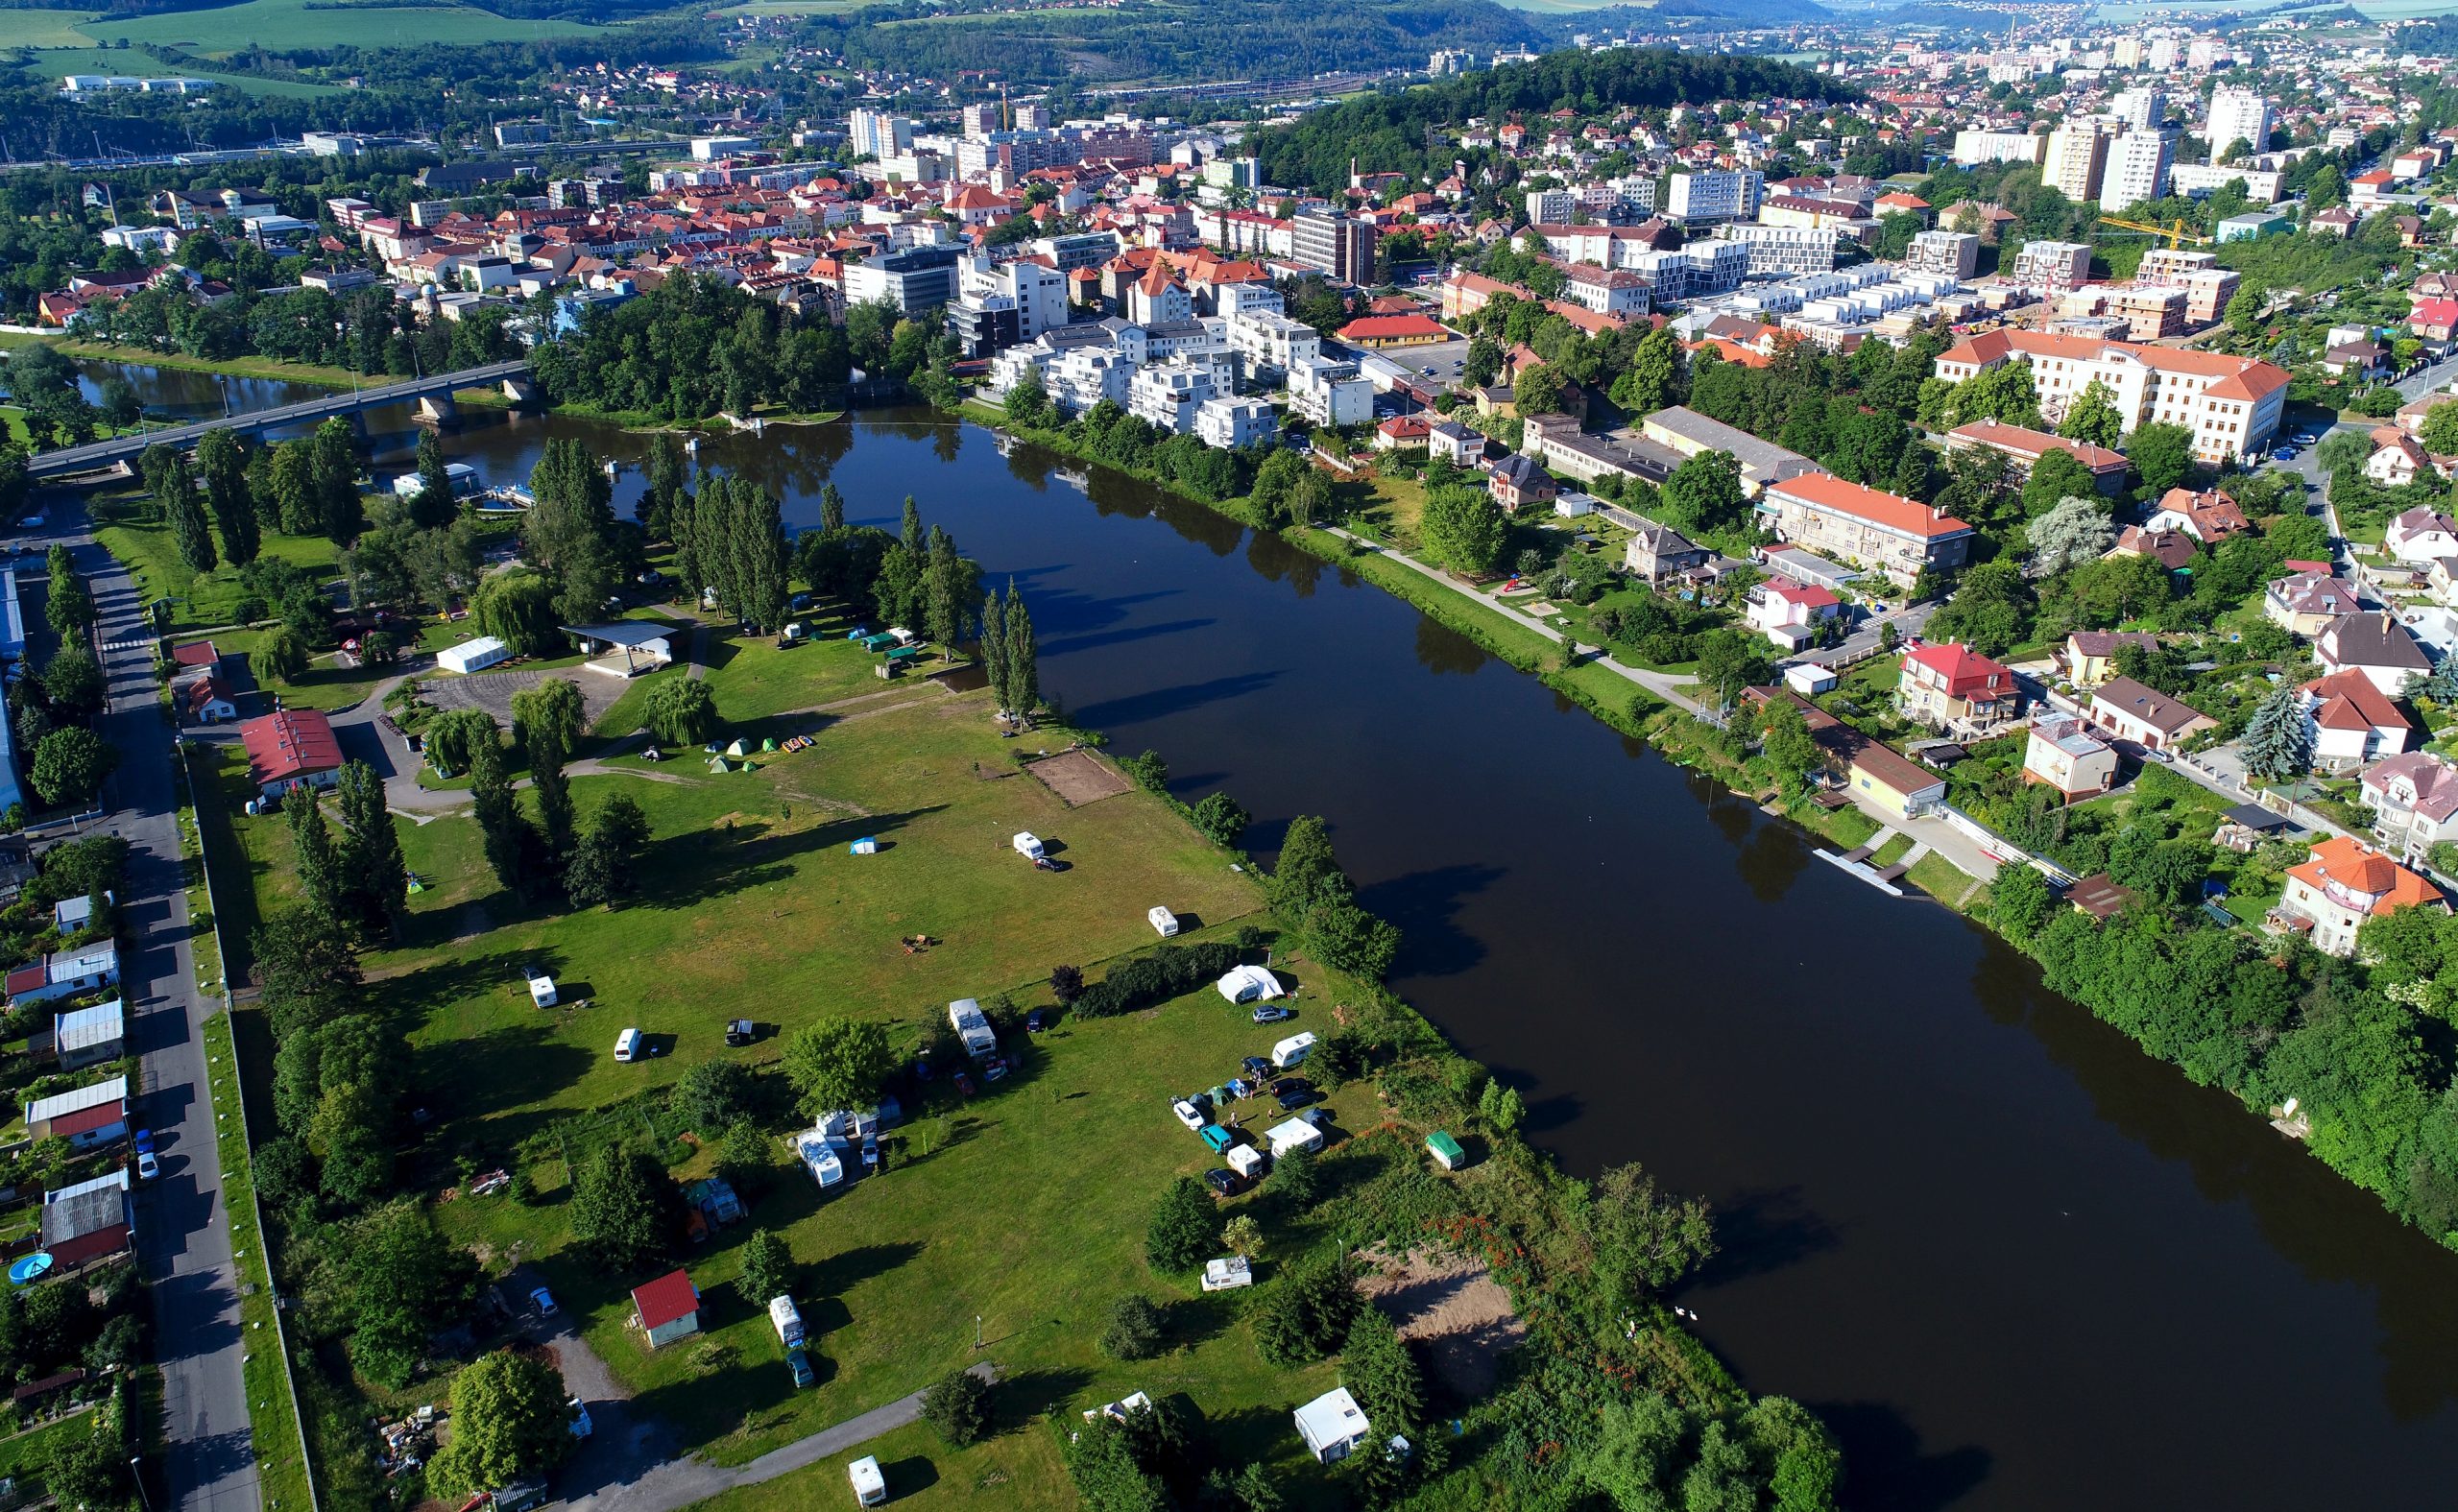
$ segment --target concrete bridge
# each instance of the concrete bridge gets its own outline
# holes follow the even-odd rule
[[[523,403],[536,397],[526,357],[442,374],[335,393],[317,399],[39,453],[28,460],[27,475],[39,480],[95,471],[134,460],[151,445],[167,444],[188,450],[207,432],[221,428],[241,435],[256,435],[272,429],[314,425],[329,418],[348,418],[358,425],[367,410],[413,402],[422,418],[447,424],[458,418],[453,396],[462,391],[498,387],[511,398]]]

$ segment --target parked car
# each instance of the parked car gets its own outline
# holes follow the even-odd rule
[[[152,1182],[159,1176],[159,1166],[156,1155],[150,1151],[139,1154],[136,1159],[136,1175],[139,1182]]]
[[[133,1147],[138,1154],[150,1154],[156,1150],[155,1135],[148,1129],[137,1129],[133,1136]]]
[[[806,1351],[798,1346],[787,1351],[785,1358],[796,1388],[807,1388],[816,1385],[816,1374],[809,1362]]]
[[[1294,1017],[1293,1011],[1281,1005],[1264,1004],[1253,1008],[1251,1015],[1252,1021],[1257,1024],[1267,1024],[1280,1022]]]
[[[756,1026],[753,1020],[745,1019],[738,1019],[728,1021],[725,1032],[725,1043],[730,1046],[743,1046],[752,1044],[756,1036]]]
[[[558,1311],[558,1308],[547,1287],[542,1286],[533,1289],[530,1295],[530,1301],[541,1316],[554,1316]]]
[[[1248,1077],[1259,1082],[1269,1080],[1272,1070],[1271,1063],[1263,1056],[1247,1056],[1241,1063],[1241,1068]]]
[[[1217,1196],[1226,1197],[1236,1194],[1243,1185],[1236,1173],[1224,1168],[1214,1168],[1204,1173],[1203,1181]]]
[[[1292,1092],[1310,1089],[1312,1084],[1308,1079],[1300,1076],[1291,1076],[1272,1080],[1269,1085],[1269,1091],[1275,1097],[1285,1095]]]
[[[915,1080],[926,1083],[933,1079],[933,1072],[926,1057],[917,1057],[912,1066],[912,1070]]]
[[[1049,1026],[1050,1020],[1048,1010],[1038,1008],[1027,1012],[1024,1025],[1027,1033],[1035,1034],[1043,1032]]]
[[[1206,1121],[1201,1112],[1189,1100],[1177,1099],[1171,1103],[1170,1110],[1180,1122],[1192,1132],[1200,1132],[1206,1125]]]
[[[1216,1124],[1207,1124],[1199,1131],[1206,1145],[1216,1152],[1225,1152],[1236,1140],[1231,1131]]]
[[[1320,1093],[1310,1088],[1298,1088],[1279,1095],[1277,1102],[1282,1111],[1292,1112],[1308,1106],[1320,1100]]]
[[[992,1082],[1004,1078],[1009,1072],[1009,1065],[1002,1056],[993,1056],[984,1062],[983,1067],[985,1081]]]
[[[970,1098],[976,1095],[976,1090],[969,1076],[962,1069],[952,1073],[952,1080],[953,1086],[962,1096]]]
[[[1300,1116],[1309,1123],[1318,1128],[1329,1127],[1333,1121],[1331,1110],[1321,1107],[1308,1108]]]

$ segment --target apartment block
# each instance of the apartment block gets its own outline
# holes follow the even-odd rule
[[[2196,458],[2211,464],[2262,454],[2279,426],[2286,401],[2288,373],[2267,362],[2214,353],[2025,330],[2000,330],[1974,338],[1940,353],[1934,367],[1937,377],[1957,383],[2008,361],[2029,365],[2043,416],[2053,424],[2093,380],[2103,383],[2111,396],[2127,434],[2147,421],[2180,424],[2193,434]]]
[[[2042,181],[2078,203],[2100,201],[2111,136],[2105,122],[2087,119],[2068,122],[2049,134],[2042,169]]]
[[[1704,221],[1747,220],[1756,214],[1763,192],[1763,177],[1756,170],[1711,170],[1672,175],[1665,212],[1670,219],[1685,223]]]
[[[1977,166],[2001,162],[2039,164],[2044,161],[2048,139],[2043,133],[1962,131],[1957,132],[1952,159],[1962,166]]]
[[[2170,138],[2157,132],[2130,131],[2114,139],[2109,149],[2101,198],[2104,204],[2116,209],[2165,197],[2168,189],[2175,148]]]
[[[1719,227],[1717,240],[1740,244],[1747,249],[1747,272],[1749,276],[1785,276],[1831,272],[1834,268],[1838,231],[1825,227],[1750,223],[1744,222]]]
[[[2092,250],[2085,244],[2035,240],[2020,247],[2007,279],[2048,296],[2069,291],[2087,281]]]
[[[1376,230],[1370,223],[1321,211],[1303,211],[1292,218],[1292,255],[1294,261],[1338,281],[1361,285],[1372,282]]]
[[[1981,239],[1975,234],[1942,230],[1932,230],[1916,233],[1900,265],[1904,271],[1940,275],[1968,281],[1976,276]]]
[[[2271,103],[2257,90],[2222,84],[2215,88],[2208,108],[2203,136],[2209,147],[2213,162],[2224,162],[2229,147],[2240,140],[2247,142],[2255,154],[2267,151],[2275,120]]]

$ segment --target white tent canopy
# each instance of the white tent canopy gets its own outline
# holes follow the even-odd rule
[[[1217,987],[1223,997],[1235,1004],[1281,996],[1285,990],[1271,972],[1260,967],[1243,965],[1236,968],[1218,979]]]

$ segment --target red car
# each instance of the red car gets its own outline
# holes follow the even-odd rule
[[[952,1080],[956,1090],[964,1096],[969,1098],[975,1095],[975,1088],[968,1074],[961,1069],[952,1074]]]

